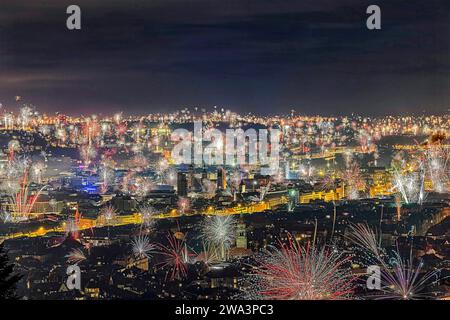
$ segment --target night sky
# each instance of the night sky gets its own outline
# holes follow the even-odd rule
[[[239,112],[256,112],[262,114],[287,113],[293,109],[302,114],[336,115],[354,113],[373,115],[415,113],[447,113],[450,106],[450,0],[399,0],[377,1],[351,0],[129,0],[0,0],[0,101],[8,111],[18,107],[13,98],[18,95],[44,112],[58,111],[73,115],[96,113],[111,114],[122,109],[126,114],[142,114],[198,106],[210,109],[216,105]],[[66,30],[66,6],[76,4],[82,8],[82,31]],[[366,28],[366,9],[369,4],[378,4],[382,10],[382,30],[371,31]]]

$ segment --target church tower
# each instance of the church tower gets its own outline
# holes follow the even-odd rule
[[[241,218],[237,224],[236,227],[236,247],[238,248],[242,248],[247,249],[247,240],[246,229],[246,225],[244,221],[241,216]]]

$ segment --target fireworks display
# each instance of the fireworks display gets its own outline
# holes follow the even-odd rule
[[[347,239],[356,245],[374,255],[378,260],[382,260],[382,254],[377,237],[376,233],[374,233],[372,229],[366,224],[353,224],[348,227],[350,231],[347,237]]]
[[[156,251],[157,248],[156,245],[151,243],[149,237],[146,235],[139,234],[141,235],[135,236],[131,242],[132,246],[132,250],[135,257],[141,258],[145,257],[146,258],[151,258],[152,254]]]
[[[68,255],[66,255],[67,261],[67,262],[73,264],[78,264],[86,260],[87,258],[86,254],[85,253],[82,249],[72,249]]]
[[[87,1],[27,0],[2,0],[0,20],[0,301],[6,291],[19,300],[45,300],[224,301],[230,299],[267,300],[271,303],[230,303],[198,306],[181,302],[169,311],[174,318],[213,317],[218,313],[243,318],[284,318],[276,300],[450,300],[450,1],[381,1],[371,4],[358,0],[332,1],[209,0],[183,1]]]
[[[23,221],[31,218],[34,206],[39,196],[45,188],[46,186],[38,187],[34,190],[31,189],[31,183],[33,183],[33,171],[30,160],[26,158],[22,159],[9,161],[3,173],[5,175],[6,179],[1,188],[9,194],[10,204],[9,209],[11,212],[11,218],[16,221]]]
[[[167,236],[167,245],[160,244],[158,247],[160,253],[163,257],[163,262],[160,264],[162,268],[167,268],[170,270],[168,274],[171,280],[177,279],[179,280],[184,278],[187,274],[187,265],[189,261],[189,253],[184,239],[179,239],[170,232]]]
[[[220,248],[220,253],[221,259],[226,259],[226,253],[228,249],[232,246],[235,240],[235,236],[236,222],[233,216],[213,216],[209,217],[205,217],[201,227],[201,234],[204,239],[211,245],[216,246]]]
[[[116,209],[111,205],[110,205],[103,207],[100,211],[100,216],[104,219],[106,224],[110,224],[113,220],[116,217],[117,213]]]
[[[361,175],[360,167],[357,162],[353,161],[347,161],[346,167],[341,173],[341,177],[343,181],[346,192],[347,198],[353,200],[358,199],[360,195],[360,191],[365,188],[365,182]]]
[[[394,176],[394,189],[399,192],[403,200],[407,204],[411,203],[415,203],[422,204],[426,196],[424,188],[424,175],[423,171],[399,173],[398,171],[395,171]]]
[[[349,261],[342,254],[330,249],[316,247],[308,245],[304,247],[291,238],[288,244],[282,244],[280,249],[272,247],[263,252],[249,277],[250,287],[248,291],[251,299],[286,300],[323,300],[350,299],[354,289],[355,280],[350,271],[345,265]]]
[[[394,252],[394,257],[392,262],[393,266],[391,269],[387,269],[385,264],[385,270],[382,274],[382,288],[383,294],[375,298],[379,299],[400,300],[420,300],[431,296],[431,294],[426,292],[427,288],[434,283],[438,282],[439,278],[439,270],[424,273],[422,270],[423,264],[420,260],[417,265],[413,265],[413,258],[410,254],[410,258],[406,260],[402,258],[398,252]]]
[[[210,244],[206,242],[202,242],[202,252],[196,256],[196,261],[200,261],[204,263],[207,267],[208,266],[212,265],[220,261],[221,254],[219,249],[214,245]]]
[[[213,298],[230,297],[241,291],[246,299],[300,300],[333,299],[429,299],[434,288],[442,289],[441,267],[445,264],[445,245],[428,235],[440,230],[447,216],[446,206],[449,184],[448,142],[445,135],[435,139],[438,120],[434,118],[416,118],[417,123],[427,123],[427,128],[414,127],[409,118],[373,119],[342,117],[333,118],[292,116],[284,118],[240,115],[218,110],[197,116],[187,110],[171,115],[160,114],[137,118],[122,115],[118,118],[93,116],[74,118],[62,115],[45,117],[33,111],[21,115],[5,114],[0,122],[6,130],[16,130],[5,140],[4,159],[0,164],[0,239],[19,241],[26,239],[47,239],[46,248],[62,247],[64,263],[91,265],[93,260],[118,265],[155,288],[164,288],[166,294],[186,298],[205,285],[221,288]],[[279,164],[271,175],[262,174],[260,164],[208,166],[175,164],[170,152],[175,144],[171,134],[178,128],[188,127],[200,118],[208,130],[225,126],[240,128],[256,125],[267,128],[279,128],[282,133]],[[381,266],[381,290],[369,292],[360,269],[371,265]],[[420,142],[389,144],[379,142],[397,135],[406,137],[411,130],[424,137]],[[407,238],[418,243],[405,260],[405,246],[387,246],[385,240],[392,244]],[[222,272],[233,275],[233,285],[225,285],[209,275]],[[283,239],[293,231],[300,243],[290,237],[287,244],[273,245],[277,238]],[[31,148],[32,139],[39,139],[46,148]],[[72,249],[73,240],[86,247]],[[187,244],[186,233],[193,235]],[[433,259],[421,259],[424,255]]]
[[[425,157],[426,167],[427,173],[431,181],[433,190],[439,193],[443,193],[448,191],[450,179],[450,164],[449,160],[450,156],[450,149],[443,146],[441,142],[436,142],[429,145],[425,152]]]
[[[142,218],[142,224],[146,229],[150,231],[154,229],[157,221],[156,221],[155,217],[158,213],[158,212],[154,207],[147,205],[143,205],[145,206],[140,207],[140,214]]]
[[[189,199],[184,197],[180,197],[177,204],[178,205],[178,209],[181,214],[185,214],[190,208],[190,203]]]
[[[366,225],[354,225],[350,227],[349,240],[359,247],[367,251],[370,263],[380,267],[381,271],[381,292],[373,296],[374,299],[407,300],[422,299],[430,295],[426,290],[429,285],[438,282],[439,278],[439,270],[435,270],[427,272],[422,272],[423,263],[420,260],[416,265],[413,263],[412,248],[408,259],[402,258],[398,250],[393,252],[391,257],[382,251],[377,242],[377,235]]]

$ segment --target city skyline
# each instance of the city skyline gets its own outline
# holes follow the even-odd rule
[[[198,106],[209,109],[215,106],[243,113],[254,112],[264,115],[290,112],[291,108],[302,114],[339,115],[357,113],[368,115],[401,114],[442,114],[448,112],[449,62],[448,3],[444,1],[378,1],[382,11],[382,29],[371,31],[366,28],[366,11],[369,1],[317,1],[311,2],[287,1],[276,5],[268,1],[194,1],[187,5],[181,1],[135,1],[132,6],[119,1],[109,1],[108,6],[98,1],[78,1],[82,14],[82,30],[70,31],[65,28],[67,1],[26,2],[6,0],[0,18],[0,102],[8,109],[16,107],[14,97],[19,96],[48,113],[59,112],[74,115],[90,113],[93,108],[104,114],[122,111],[134,115]]]
[[[0,7],[0,300],[97,301],[139,301],[170,319],[185,316],[263,316],[267,319],[284,319],[295,315],[286,306],[298,309],[300,300],[354,300],[353,306],[369,300],[450,300],[450,2],[446,0],[282,0],[32,0],[2,0]],[[121,310],[128,313],[139,304]],[[278,300],[290,301],[282,306]]]

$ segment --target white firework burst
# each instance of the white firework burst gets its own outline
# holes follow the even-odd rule
[[[216,192],[217,188],[217,184],[208,179],[202,179],[202,191],[210,196],[214,196]]]
[[[361,248],[366,250],[376,257],[377,259],[382,260],[383,253],[380,247],[379,248],[379,243],[377,239],[377,234],[366,224],[352,224],[348,227],[350,231],[346,238],[351,242]]]
[[[0,220],[4,223],[9,223],[14,221],[12,214],[8,211],[2,210],[4,211],[0,212]]]
[[[234,244],[235,238],[236,222],[233,216],[229,215],[225,216],[220,216],[216,215],[209,217],[205,217],[201,227],[201,234],[205,241],[212,245],[216,246],[220,248],[221,259],[226,259],[226,253],[229,248]]]
[[[203,242],[203,250],[200,254],[199,253],[195,259],[196,261],[200,261],[204,263],[207,266],[209,266],[220,261],[220,250],[217,246],[210,244],[206,242]]]
[[[138,178],[135,184],[136,186],[136,194],[141,197],[145,197],[151,191],[153,187],[153,182],[146,178]]]
[[[422,204],[425,199],[426,195],[424,185],[424,180],[425,176],[423,171],[421,168],[419,171],[413,172],[407,172],[401,173],[397,170],[394,171],[394,188],[401,196],[403,200],[406,204],[415,203]]]
[[[114,181],[114,170],[105,165],[103,165],[100,170],[100,178],[104,186],[107,187]]]
[[[87,258],[86,254],[85,253],[82,249],[72,249],[69,253],[69,254],[64,257],[66,257],[68,262],[71,263],[78,264],[86,260]]]
[[[117,214],[116,209],[111,205],[110,205],[103,207],[100,211],[100,215],[104,218],[106,223],[110,223],[115,218]]]
[[[425,155],[426,167],[428,175],[432,183],[433,190],[439,193],[445,193],[448,189],[450,178],[450,172],[449,149],[444,148],[441,144],[433,144],[426,150]]]
[[[132,241],[131,242],[132,246],[132,250],[135,257],[142,258],[151,258],[152,255],[157,249],[156,245],[152,244],[150,241],[149,237],[146,235],[141,235],[134,237]]]
[[[147,205],[145,205],[140,208],[140,212],[142,219],[142,225],[144,226],[148,229],[152,229],[154,228],[156,224],[156,220],[155,218],[158,213],[158,212],[154,207]]]
[[[69,219],[64,223],[64,227],[66,234],[72,233],[70,234],[76,233],[79,229],[77,223],[74,219]]]

